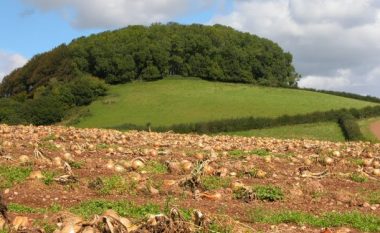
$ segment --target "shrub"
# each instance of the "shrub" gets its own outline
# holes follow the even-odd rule
[[[354,141],[361,140],[364,138],[357,123],[355,119],[352,115],[348,114],[345,114],[340,117],[339,116],[338,122],[346,139],[350,141]]]

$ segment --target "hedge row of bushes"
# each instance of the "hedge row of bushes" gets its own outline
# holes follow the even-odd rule
[[[357,120],[352,115],[348,114],[344,114],[338,119],[338,123],[340,127],[342,130],[344,137],[349,141],[355,141],[362,140],[365,138],[364,137],[361,132],[358,123],[357,125]]]
[[[163,132],[172,131],[178,133],[194,133],[205,134],[225,132],[244,131],[246,130],[268,128],[289,125],[323,122],[332,122],[330,121],[339,122],[348,140],[356,139],[351,135],[356,135],[354,131],[355,127],[352,123],[356,119],[367,118],[376,116],[380,116],[380,106],[375,106],[373,107],[368,107],[361,109],[348,109],[332,110],[324,112],[315,112],[307,114],[290,116],[286,115],[276,118],[250,117],[231,119],[220,120],[205,122],[183,124],[161,127],[155,127],[148,124],[145,126],[139,126],[131,124],[125,124],[112,128],[120,130],[150,130],[158,132]]]

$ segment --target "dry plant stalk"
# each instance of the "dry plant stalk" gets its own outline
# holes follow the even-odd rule
[[[309,167],[300,167],[298,170],[300,176],[304,178],[310,178],[321,179],[328,175],[329,173],[329,171],[327,169],[323,171],[319,172],[311,172]]]

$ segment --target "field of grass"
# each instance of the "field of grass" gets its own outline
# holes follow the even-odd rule
[[[376,121],[380,121],[380,117],[376,117],[378,118],[373,118],[365,119],[358,121],[359,126],[362,133],[365,139],[372,142],[379,142],[379,141],[373,134],[370,130],[370,128],[369,128],[372,123]]]
[[[253,86],[245,84],[236,84],[204,81],[196,78],[187,78],[175,77],[153,82],[137,82],[111,87],[108,96],[92,103],[89,107],[89,116],[79,119],[78,127],[113,127],[128,123],[142,125],[150,123],[154,126],[166,126],[174,124],[250,116],[263,117],[274,117],[286,114],[291,115],[342,108],[360,108],[376,104],[341,97],[307,91]]]
[[[340,128],[337,123],[329,122],[325,123],[303,124],[289,126],[285,126],[272,128],[262,129],[258,129],[247,131],[233,132],[228,134],[232,135],[247,136],[268,137],[272,137],[286,139],[313,139],[317,140],[338,141],[344,141],[345,139]]]

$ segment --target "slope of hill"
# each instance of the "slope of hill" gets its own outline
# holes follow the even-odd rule
[[[212,120],[250,116],[259,117],[274,117],[286,114],[292,115],[343,108],[362,108],[368,106],[373,106],[377,104],[347,98],[307,91],[288,89],[261,87],[241,84],[233,84],[203,81],[204,80],[176,77],[178,78],[166,78],[160,81],[144,83],[138,82],[110,87],[108,96],[92,103],[89,107],[89,116],[80,119],[76,126],[83,127],[113,127],[128,123],[143,125],[149,123],[155,126],[166,126],[180,123],[201,122]]]
[[[169,232],[280,232],[294,233],[349,232],[380,232],[380,174],[378,153],[380,149],[380,144],[356,143],[337,143],[306,140],[283,140],[224,136],[184,135],[165,133],[132,132],[124,133],[112,130],[82,129],[59,127],[8,126],[0,124],[0,185],[1,193],[0,232],[6,223],[1,214],[7,211],[13,227],[23,232],[43,232],[37,228],[43,228],[45,232],[52,232],[56,229],[67,232],[74,228],[79,232],[109,232],[110,227],[114,233]],[[192,221],[192,214],[197,221]]]

